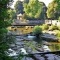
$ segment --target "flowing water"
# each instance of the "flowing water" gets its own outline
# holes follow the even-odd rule
[[[33,56],[28,56],[28,57],[27,56],[24,56],[20,60],[60,60],[60,53],[59,54],[49,54],[47,53],[47,54],[37,54],[41,52],[44,52],[44,50],[42,49],[43,48],[43,44],[44,44],[48,46],[45,46],[45,47],[48,47],[46,48],[45,51],[48,52],[48,51],[46,51],[47,48],[50,49],[50,52],[52,52],[52,51],[60,51],[60,43],[55,43],[55,42],[47,42],[47,41],[44,41],[42,42],[41,39],[36,39],[37,38],[33,39],[32,38],[30,39],[30,38],[27,38],[22,36],[16,36],[16,43],[11,45],[11,49],[13,49],[19,55],[20,51],[21,48],[23,48],[26,49],[27,53],[31,54],[32,53],[34,54]],[[23,34],[21,32],[26,33],[27,32],[27,29],[30,29],[28,30],[29,33],[29,30],[30,30],[30,33],[33,29],[30,27],[30,28],[28,28],[26,27],[26,28],[24,27],[23,29],[21,28],[21,29],[19,28],[17,30],[19,30],[18,32],[18,34]],[[43,42],[47,42],[47,43],[43,43]],[[37,53],[36,55],[35,53]],[[14,34],[16,31],[15,31]],[[25,28],[25,29],[24,28]],[[19,29],[20,29],[20,30]],[[21,30],[21,31],[20,31]],[[16,56],[15,57],[16,57]]]
[[[52,51],[59,51],[60,50],[60,43],[55,43],[55,42],[46,42],[46,41],[43,41],[43,42],[41,41],[38,44],[37,42],[36,39],[33,39],[31,38],[31,40],[30,39],[26,40],[27,38],[25,40],[23,38],[26,38],[21,36],[16,36],[16,43],[15,44],[16,46],[11,46],[13,50],[16,51],[16,52],[19,55],[20,51],[21,48],[24,48],[27,51],[28,54],[33,54],[33,56],[30,56],[28,55],[28,56],[23,56],[20,60],[60,60],[60,53],[59,54],[48,54],[48,53],[47,54],[38,54],[45,51],[42,49],[43,46],[42,46],[43,44],[47,44],[47,47],[51,50],[50,52],[52,52]],[[37,39],[39,41],[40,39]],[[46,52],[49,52],[49,51],[46,51]],[[16,56],[15,56],[16,59]],[[40,49],[38,50],[38,49]],[[41,51],[41,50],[43,50]],[[38,53],[36,54],[36,53]],[[44,42],[45,42],[45,43]]]

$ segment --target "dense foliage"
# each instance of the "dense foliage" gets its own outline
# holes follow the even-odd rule
[[[58,30],[58,27],[55,25],[51,25],[49,28],[49,30],[53,31],[54,30]]]
[[[24,0],[24,3],[29,3],[29,0]]]
[[[15,5],[15,9],[17,14],[23,13],[22,14],[24,13],[23,8],[23,2],[19,1],[17,1]]]
[[[38,36],[42,34],[42,30],[41,27],[37,26],[35,26],[33,30],[34,35],[36,35],[36,37],[40,37]]]
[[[60,1],[58,0],[54,0],[50,3],[49,4],[47,8],[43,2],[39,2],[38,0],[24,0],[23,2],[19,1],[16,2],[15,7],[16,13],[19,14],[21,13],[24,14],[24,18],[29,19],[27,20],[31,19],[29,20],[33,19],[31,20],[40,19],[47,19],[45,18],[54,19],[58,19],[60,16]],[[46,11],[47,11],[47,12],[46,13]]]
[[[20,13],[24,14],[24,18],[29,19],[33,19],[31,20],[38,19],[46,19],[47,15],[46,17],[46,12],[47,8],[45,4],[42,2],[37,1],[39,0],[24,0],[23,2],[21,1],[17,1],[15,5],[15,9],[17,14],[21,14]],[[34,2],[34,3],[33,4],[33,2]]]
[[[16,11],[12,9],[10,9],[8,10],[9,18],[10,19],[12,20],[16,18]]]
[[[57,31],[56,34],[56,36],[60,38],[60,31]]]
[[[42,14],[43,9],[43,5],[44,7],[43,3],[42,3],[37,0],[29,0],[29,3],[24,3],[24,11],[26,15],[27,16],[31,18],[38,18],[39,20],[40,16],[42,17],[43,12]]]
[[[58,13],[60,13],[60,0],[54,0],[57,4],[56,10],[57,8]]]
[[[48,7],[47,13],[47,17],[50,18],[55,19],[56,15],[55,17],[56,11],[57,3],[53,1],[53,2],[50,3]]]
[[[44,24],[40,27],[42,27],[42,30],[48,30],[49,28],[48,24]]]
[[[48,6],[47,13],[47,17],[53,19],[58,19],[60,15],[60,0],[53,0]]]
[[[9,1],[11,3],[11,0],[0,0],[0,60],[10,60],[10,58],[7,57],[5,53],[5,51],[7,50],[9,46],[8,45],[10,41],[8,40],[6,35],[7,35],[7,32],[8,32],[6,28],[10,25],[10,22],[9,22],[9,15],[7,11],[8,11],[8,8],[9,6],[8,6],[9,5]],[[7,6],[8,6],[8,7]]]

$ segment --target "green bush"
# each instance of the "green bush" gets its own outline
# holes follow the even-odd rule
[[[48,30],[49,29],[49,25],[47,24],[43,24],[42,26],[42,30]]]
[[[60,32],[59,30],[56,34],[57,37],[60,37]]]
[[[60,30],[60,26],[58,26],[58,30]]]
[[[58,19],[60,22],[60,17]]]
[[[53,31],[54,30],[58,30],[58,27],[56,25],[52,25],[49,27],[50,28],[48,29]]]
[[[41,33],[42,35],[42,28],[41,30],[40,26],[35,26],[33,30],[34,35],[39,36]]]
[[[60,37],[60,31],[58,30],[54,30],[56,36],[59,37]]]

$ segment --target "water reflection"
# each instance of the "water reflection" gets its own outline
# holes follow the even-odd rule
[[[51,46],[48,47],[53,51],[60,51],[60,43],[50,42]]]
[[[39,38],[35,37],[33,40],[37,42],[38,44],[42,45],[43,41],[41,37],[37,37]]]
[[[42,40],[42,38],[38,38],[36,37],[33,39],[36,43],[37,41],[38,47],[41,46],[42,48],[43,45],[47,45],[51,51],[60,51],[60,43],[56,42],[51,42]]]
[[[32,57],[30,58],[26,56],[26,57],[23,57],[23,59],[22,60],[29,60],[30,59],[30,60],[35,60],[36,59],[37,60],[38,59],[38,60],[52,60],[53,59],[54,60],[55,57],[55,60],[59,60],[60,58],[59,55],[56,56],[56,55],[53,54],[45,54],[45,55],[42,54],[42,55],[38,54],[35,55],[35,53],[41,53],[41,52],[45,52],[42,48],[43,48],[43,44],[45,47],[44,49],[46,50],[46,46],[52,51],[57,51],[57,50],[60,50],[60,43],[55,43],[55,42],[48,42],[41,39],[41,38],[37,38],[35,37],[35,38],[32,38],[32,40],[29,39],[25,40],[23,39],[24,37],[20,36],[18,37],[18,36],[16,37],[16,46],[20,48],[16,48],[17,50],[16,52],[18,52],[19,53],[20,51],[18,52],[18,50],[20,50],[21,49],[21,46],[23,44],[23,48],[25,48],[26,50],[30,54],[34,53],[33,57],[34,56],[33,59],[32,59]],[[48,52],[47,50],[46,52]],[[51,58],[51,56],[53,57]],[[35,56],[35,59],[34,59]],[[24,45],[26,45],[24,46]],[[52,55],[50,56],[50,55]],[[41,56],[39,57],[39,56]],[[46,46],[45,46],[46,45]],[[58,56],[58,57],[57,57]]]

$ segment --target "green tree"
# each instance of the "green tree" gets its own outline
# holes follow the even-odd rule
[[[8,46],[10,42],[9,43],[9,39],[8,41],[6,34],[7,35],[8,30],[6,29],[10,24],[8,17],[8,11],[7,13],[8,9],[9,6],[8,5],[10,4],[8,3],[12,1],[11,0],[0,0],[0,60],[10,60],[10,57],[6,56],[5,51],[10,47]],[[7,7],[7,6],[8,6],[8,7]]]
[[[57,3],[54,1],[52,2],[48,5],[47,13],[47,17],[50,18],[55,19],[56,15],[55,17],[56,13],[56,11]]]
[[[11,20],[15,19],[16,17],[16,11],[10,8],[8,11],[9,17]]]
[[[29,3],[24,3],[24,11],[27,16],[31,18],[38,18],[42,15],[41,14],[43,7],[42,8],[43,5],[37,0],[29,0]]]
[[[58,19],[60,15],[60,3],[59,2],[60,0],[53,0],[48,6],[47,13],[47,17],[53,19]]]
[[[56,15],[59,19],[60,15],[60,0],[54,0],[57,4],[56,11],[57,9],[57,13]]]
[[[38,19],[46,19],[47,17],[46,13],[47,9],[46,5],[44,4],[46,3],[40,2],[41,5],[42,3],[42,11],[40,15],[40,18]]]
[[[39,26],[35,26],[33,30],[34,36],[35,34],[37,38],[38,37],[42,34],[42,30]]]
[[[29,0],[24,0],[24,3],[29,3]]]
[[[58,9],[56,10],[60,10],[60,0],[53,0],[58,4],[56,8]]]
[[[23,2],[19,1],[17,1],[15,5],[15,9],[17,14],[22,13],[23,14],[24,13],[23,8]]]
[[[49,25],[48,24],[44,24],[40,27],[42,27],[42,30],[48,30],[49,29]]]

